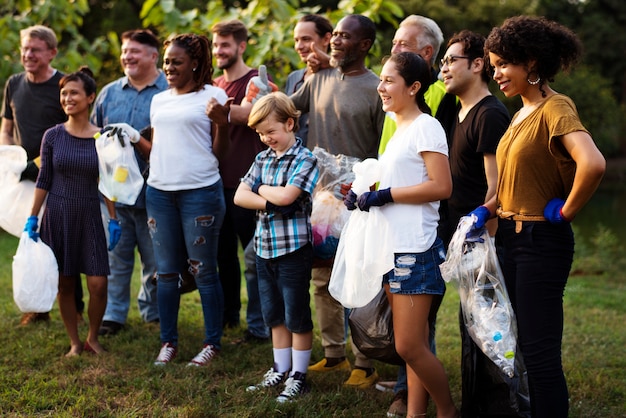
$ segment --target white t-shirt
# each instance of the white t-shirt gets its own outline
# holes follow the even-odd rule
[[[421,152],[437,152],[448,156],[448,147],[444,130],[439,122],[431,116],[426,114],[421,114],[405,130],[396,130],[380,159],[381,167],[381,179],[379,183],[379,189],[410,186],[423,183],[429,179],[425,163],[422,157]],[[413,204],[391,203],[381,207],[381,211],[389,222],[394,238],[393,249],[395,253],[419,253],[428,250],[436,240],[437,232],[439,200],[422,204]]]
[[[150,186],[164,191],[191,190],[209,186],[220,180],[218,161],[212,150],[211,121],[205,113],[207,102],[214,97],[221,104],[225,103],[227,96],[223,89],[206,84],[203,90],[180,95],[174,94],[172,90],[166,90],[154,96],[151,103],[150,120],[153,129],[152,148],[150,155],[150,174],[147,182]]]

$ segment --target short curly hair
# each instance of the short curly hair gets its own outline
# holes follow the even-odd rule
[[[553,81],[558,72],[568,70],[579,60],[582,54],[582,43],[574,32],[559,23],[549,20],[544,17],[522,16],[507,18],[500,27],[494,27],[485,42],[484,50],[486,63],[490,63],[487,55],[491,52],[516,65],[523,65],[535,61],[534,67],[528,69],[541,78],[541,85],[546,81]]]

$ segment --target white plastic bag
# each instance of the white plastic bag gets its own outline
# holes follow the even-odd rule
[[[27,155],[25,150],[21,146],[15,145],[0,145],[0,228],[19,238],[21,235],[26,221],[31,211],[34,197],[35,183],[29,180],[20,181],[20,177],[26,166],[27,162]],[[45,207],[44,203],[40,212],[41,216]]]
[[[368,213],[357,209],[352,212],[341,234],[329,284],[329,293],[346,308],[362,307],[369,303],[380,291],[382,284],[382,276],[393,269],[394,265],[393,240],[388,222],[378,207],[371,207]],[[353,169],[356,175],[353,185],[353,190],[358,194],[370,189],[364,184],[372,184],[378,181],[380,173],[377,160],[369,159],[355,165]],[[354,188],[355,183],[359,188]]]
[[[13,259],[12,267],[13,289],[14,300],[21,312],[37,312],[42,313],[51,311],[58,292],[58,267],[56,259],[51,249],[40,239],[36,242],[28,237],[28,232],[23,232],[20,239],[16,253]]]
[[[485,227],[468,240],[467,233],[471,230],[474,220],[466,216],[461,218],[449,245],[446,260],[440,267],[442,276],[446,282],[452,282],[458,288],[464,322],[469,334],[480,349],[505,373],[510,377],[514,377],[517,334],[515,317],[505,285],[494,245]]]
[[[109,130],[96,136],[96,149],[98,154],[99,166],[99,189],[102,194],[114,202],[118,202],[129,205],[134,205],[143,187],[144,180],[135,157],[134,149],[126,134],[115,130]]]

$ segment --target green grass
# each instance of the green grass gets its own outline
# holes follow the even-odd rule
[[[136,303],[132,304],[127,328],[118,335],[101,340],[109,352],[105,356],[97,357],[87,354],[71,359],[62,358],[70,344],[55,306],[51,323],[18,328],[20,313],[12,300],[11,263],[18,239],[0,231],[0,287],[5,290],[0,295],[1,334],[0,363],[0,416],[17,417],[49,416],[76,417],[384,417],[392,395],[374,390],[360,391],[341,387],[348,374],[341,372],[327,375],[309,374],[312,393],[295,403],[280,406],[274,402],[275,393],[245,393],[245,386],[256,382],[272,362],[270,344],[235,346],[230,343],[241,335],[242,329],[228,330],[224,336],[222,353],[208,369],[187,369],[184,364],[199,350],[203,332],[198,293],[183,295],[179,321],[180,339],[179,359],[164,368],[155,368],[151,364],[159,349],[158,327],[144,324],[139,318]],[[600,276],[578,275],[570,277],[565,296],[565,327],[563,348],[564,366],[569,385],[571,417],[626,417],[626,273],[622,270]],[[460,341],[457,322],[458,296],[454,288],[449,288],[439,315],[437,339],[439,357],[448,373],[455,403],[460,406]],[[395,367],[376,362],[377,370],[383,379],[395,378]],[[316,328],[313,361],[322,357],[319,332]],[[86,335],[87,326],[80,328],[82,339]],[[135,296],[138,282],[134,276]],[[436,416],[432,407],[428,416]]]

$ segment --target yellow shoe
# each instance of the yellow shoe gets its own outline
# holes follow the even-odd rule
[[[355,368],[352,371],[350,376],[348,380],[344,382],[344,386],[347,386],[359,389],[366,389],[370,387],[375,384],[379,377],[376,371],[375,371],[368,377],[365,370]]]
[[[308,367],[308,371],[323,372],[335,371],[344,370],[352,370],[348,359],[345,359],[341,362],[333,366],[326,366],[328,361],[324,358],[315,364]]]

